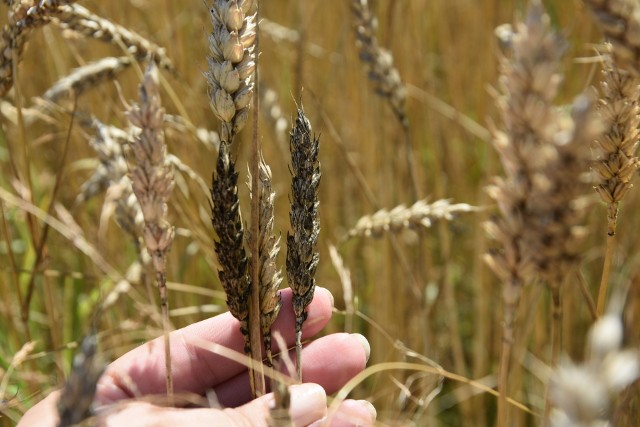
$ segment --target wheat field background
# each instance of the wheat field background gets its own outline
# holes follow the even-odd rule
[[[497,398],[477,385],[496,389],[502,336],[502,286],[482,257],[494,244],[482,226],[496,210],[485,189],[493,177],[503,172],[491,142],[490,126],[500,121],[492,94],[497,86],[500,54],[494,28],[526,15],[526,0],[371,0],[370,7],[378,19],[377,42],[390,51],[407,91],[408,136],[418,185],[414,187],[407,163],[403,129],[386,100],[374,93],[357,51],[350,0],[273,0],[260,2],[260,142],[274,179],[276,233],[285,236],[289,227],[289,135],[297,104],[302,104],[321,140],[320,231],[317,284],[334,292],[337,310],[329,331],[361,332],[372,343],[369,365],[381,368],[358,385],[351,396],[368,399],[377,407],[379,425],[488,426],[496,422]],[[0,102],[0,187],[20,204],[0,201],[0,395],[4,404],[0,425],[14,425],[22,413],[53,389],[61,387],[70,372],[72,359],[99,303],[130,271],[138,256],[131,240],[102,209],[108,201],[103,190],[84,203],[76,203],[82,187],[99,163],[89,143],[91,132],[72,111],[92,115],[107,124],[127,128],[126,104],[136,100],[144,64],[132,66],[112,78],[87,88],[77,98],[68,93],[45,105],[39,99],[55,82],[80,66],[102,58],[123,56],[122,47],[81,36],[52,23],[32,32],[15,75],[15,86]],[[202,130],[217,131],[218,123],[210,109],[206,80],[207,35],[212,24],[203,1],[141,0],[86,1],[79,4],[165,48],[176,72],[160,71],[163,103],[168,113],[184,118],[183,126],[165,127],[168,152],[180,160],[185,170],[176,168],[176,186],[167,207],[177,235],[166,261],[172,324],[175,329],[227,310],[217,275],[208,190],[217,155],[214,145]],[[508,393],[531,412],[511,407],[511,426],[540,425],[550,364],[551,301],[546,289],[533,283],[523,289]],[[592,59],[603,36],[582,0],[544,1],[553,26],[564,34],[570,44],[561,68],[565,77],[556,103],[564,104],[598,84],[601,65]],[[162,332],[157,293],[134,281],[101,316],[99,332],[101,359],[109,361]],[[624,310],[625,345],[637,348],[640,342],[639,198],[633,187],[622,204],[611,277],[612,290],[629,287]],[[376,236],[346,237],[361,217],[403,204],[409,206],[420,199],[466,203],[480,209],[433,222],[431,227],[415,227]],[[576,273],[567,278],[563,293],[562,353],[575,360],[582,360],[592,318]],[[585,194],[595,199],[585,217],[589,229],[579,270],[593,299],[597,297],[606,241],[606,209],[594,192]],[[245,128],[236,144],[242,209],[248,213],[246,180],[251,131]],[[637,381],[620,401],[618,425],[637,425],[640,415]],[[329,254],[333,244],[351,275],[352,291],[347,293]],[[58,219],[73,239],[32,214],[37,210]],[[412,364],[440,368],[459,377],[455,380],[412,368]],[[36,344],[19,366],[11,366],[14,357],[29,340]],[[92,248],[101,260],[81,252],[82,241]],[[8,5],[0,4],[0,24],[6,23]],[[24,300],[31,289],[33,293],[25,318]]]

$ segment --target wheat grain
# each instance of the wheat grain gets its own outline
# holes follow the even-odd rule
[[[302,327],[307,315],[306,308],[313,298],[315,286],[315,273],[319,259],[319,255],[315,248],[320,230],[318,211],[319,204],[317,195],[321,174],[318,157],[319,147],[319,138],[312,136],[311,126],[302,109],[298,109],[297,117],[290,136],[292,187],[290,218],[292,233],[288,233],[287,240],[287,251],[286,270],[288,281],[293,293],[293,307],[296,318],[296,347],[298,380],[302,381],[301,341]]]
[[[160,294],[164,334],[167,394],[171,402],[173,398],[173,385],[169,336],[168,300],[166,284],[166,256],[174,238],[175,228],[167,221],[167,203],[174,185],[173,172],[166,158],[166,147],[163,134],[164,112],[161,106],[158,88],[158,69],[153,61],[147,69],[140,90],[140,104],[131,108],[128,115],[132,125],[140,128],[140,132],[131,147],[137,164],[131,172],[132,189],[139,203],[144,219],[143,233],[147,249],[151,256],[156,275],[156,281]]]
[[[478,209],[468,204],[461,203],[457,204],[451,204],[449,200],[439,200],[430,204],[427,199],[416,202],[408,208],[404,205],[400,205],[390,210],[382,209],[371,215],[365,216],[359,219],[354,227],[349,230],[348,237],[379,237],[388,232],[396,233],[408,228],[431,227],[433,221],[439,219],[452,220],[456,214],[464,212],[471,212]]]

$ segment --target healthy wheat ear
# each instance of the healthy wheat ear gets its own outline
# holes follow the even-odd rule
[[[287,251],[286,270],[288,281],[293,293],[293,307],[296,318],[295,330],[296,334],[297,380],[302,381],[301,339],[302,335],[302,326],[307,317],[306,308],[312,301],[315,287],[315,274],[319,259],[319,253],[315,251],[320,228],[318,212],[318,190],[321,174],[318,157],[319,147],[319,138],[312,135],[311,124],[304,114],[303,109],[298,109],[296,120],[290,135],[292,186],[290,218],[292,232],[287,237]]]
[[[602,316],[606,302],[610,270],[615,244],[619,204],[632,186],[631,181],[640,165],[636,154],[640,135],[640,81],[637,76],[618,67],[609,54],[604,57],[598,113],[602,120],[605,131],[595,142],[595,160],[592,165],[595,181],[595,189],[607,207],[607,243],[603,270],[597,302],[597,313]]]
[[[573,106],[573,118],[552,105],[562,78],[559,71],[560,61],[565,48],[565,41],[550,28],[549,20],[540,1],[533,0],[525,21],[517,24],[510,38],[511,55],[502,59],[500,80],[501,92],[497,102],[505,129],[494,131],[494,146],[500,157],[505,176],[495,180],[488,190],[501,213],[486,225],[489,234],[499,242],[500,248],[489,254],[486,259],[503,284],[504,326],[499,382],[498,426],[509,425],[506,403],[509,367],[514,336],[514,321],[522,287],[536,277],[542,279],[551,291],[553,303],[553,359],[557,358],[560,348],[560,286],[568,272],[578,260],[579,248],[586,231],[579,224],[583,216],[574,199],[585,191],[579,176],[587,167],[587,146],[596,133],[590,103],[584,98],[579,98]]]
[[[140,90],[140,105],[132,107],[129,113],[129,118],[133,126],[140,128],[140,132],[131,145],[137,163],[131,173],[131,178],[133,191],[138,200],[144,219],[143,235],[146,246],[151,256],[156,275],[156,282],[159,290],[163,322],[167,394],[171,403],[173,396],[173,385],[169,331],[170,327],[166,278],[166,256],[174,238],[175,228],[167,221],[167,203],[174,185],[172,169],[168,163],[163,131],[164,111],[161,106],[158,88],[158,67],[152,62],[147,69]]]

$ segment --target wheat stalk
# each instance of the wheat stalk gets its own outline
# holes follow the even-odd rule
[[[464,212],[471,212],[478,209],[465,203],[451,204],[449,200],[441,200],[431,203],[426,200],[419,200],[409,207],[402,205],[397,206],[390,210],[383,209],[379,210],[373,214],[362,217],[358,220],[355,226],[348,231],[347,237],[379,237],[388,232],[396,233],[408,228],[431,227],[434,220],[442,219],[447,220],[452,220],[456,214]]]
[[[301,339],[302,333],[302,326],[307,317],[306,308],[313,298],[315,286],[315,273],[319,259],[319,254],[315,250],[320,228],[318,213],[319,204],[317,195],[321,174],[318,158],[319,146],[319,138],[312,136],[311,126],[302,109],[298,109],[297,117],[290,136],[292,187],[290,218],[292,233],[288,233],[287,240],[287,251],[286,270],[288,281],[293,293],[293,307],[296,318],[295,330],[296,334],[297,375],[299,381],[302,381]]]
[[[615,242],[619,204],[631,187],[631,181],[640,164],[636,153],[640,136],[640,105],[640,82],[635,75],[617,67],[609,55],[604,55],[601,88],[601,98],[597,109],[605,130],[601,137],[595,140],[595,160],[592,165],[596,185],[595,189],[607,206],[607,246],[596,308],[598,314],[603,315],[606,301],[611,263]]]
[[[139,203],[144,219],[143,234],[147,249],[151,256],[156,275],[156,281],[160,294],[164,335],[167,392],[170,402],[173,398],[173,380],[172,375],[169,330],[168,301],[166,282],[166,258],[175,234],[174,227],[167,221],[167,203],[174,185],[172,169],[166,160],[166,147],[163,134],[164,112],[161,106],[158,88],[158,69],[153,61],[147,69],[140,90],[140,105],[131,107],[128,115],[132,125],[140,128],[140,133],[135,139],[132,145],[136,165],[131,172],[132,189]]]

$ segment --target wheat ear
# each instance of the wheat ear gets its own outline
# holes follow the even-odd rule
[[[631,181],[640,164],[636,155],[640,133],[640,86],[640,82],[636,76],[618,67],[608,54],[604,58],[598,112],[605,129],[601,137],[595,140],[595,160],[592,165],[596,185],[595,189],[607,207],[607,241],[602,274],[596,308],[598,315],[602,315],[605,309],[611,263],[615,244],[619,204],[631,187]]]
[[[577,225],[581,218],[574,202],[581,189],[578,176],[585,166],[584,136],[594,136],[589,125],[589,105],[582,99],[576,106],[575,123],[555,109],[552,103],[562,79],[558,70],[565,43],[550,27],[549,20],[539,0],[533,0],[525,21],[518,23],[510,38],[511,57],[505,57],[501,63],[501,94],[497,100],[504,127],[503,131],[494,131],[494,144],[503,166],[505,177],[496,179],[488,191],[497,204],[501,214],[486,224],[487,230],[500,244],[500,248],[486,256],[489,265],[503,282],[504,326],[499,380],[498,423],[500,427],[509,424],[506,404],[509,368],[514,337],[514,319],[522,287],[536,276],[545,280],[553,293],[555,326],[559,320],[559,287],[568,268],[575,263],[580,241],[585,231]]]
[[[315,249],[320,229],[318,210],[318,190],[321,174],[318,157],[319,147],[319,138],[312,136],[311,126],[302,109],[298,109],[297,116],[290,137],[292,185],[290,219],[292,231],[287,237],[287,250],[286,271],[289,284],[292,290],[293,298],[293,307],[296,318],[295,330],[296,336],[297,375],[299,381],[302,381],[301,339],[302,335],[302,327],[307,315],[306,308],[313,298],[315,286],[315,273],[319,259],[319,254]]]
[[[209,50],[207,79],[209,86],[210,104],[214,113],[220,121],[220,145],[216,170],[214,174],[212,189],[213,212],[212,223],[218,237],[215,248],[221,267],[219,278],[227,294],[227,302],[231,312],[241,322],[241,331],[245,340],[245,352],[252,355],[252,366],[250,370],[251,389],[254,396],[265,392],[264,379],[253,367],[262,360],[260,340],[259,301],[257,297],[253,299],[253,322],[257,322],[257,328],[250,328],[251,296],[258,289],[252,289],[251,276],[247,270],[247,258],[243,245],[244,232],[239,207],[237,184],[237,174],[234,163],[230,156],[231,145],[236,135],[246,124],[254,91],[254,79],[256,67],[255,56],[257,1],[253,0],[236,1],[215,0],[210,9],[213,29],[209,37]]]
[[[258,257],[252,257],[251,262],[258,259],[259,280],[260,324],[268,366],[273,368],[271,327],[278,315],[281,307],[281,298],[278,290],[282,280],[281,272],[276,265],[276,260],[280,247],[280,239],[273,235],[274,215],[274,202],[275,194],[272,190],[271,183],[271,170],[260,153],[258,185],[258,192],[254,192],[250,180],[251,198],[258,197],[259,208]],[[252,246],[253,233],[249,237],[249,246]]]
[[[166,256],[174,238],[175,228],[167,221],[167,203],[174,185],[172,169],[167,161],[163,130],[164,118],[164,110],[161,106],[158,88],[158,67],[152,62],[147,69],[140,90],[140,105],[132,107],[128,115],[132,125],[140,128],[140,132],[133,142],[132,147],[136,163],[131,173],[132,189],[139,203],[144,219],[143,234],[147,249],[151,256],[156,275],[156,282],[159,290],[163,322],[165,353],[166,383],[169,402],[173,401],[173,383],[171,363],[169,311],[166,281]]]
[[[619,66],[627,69],[636,75],[640,74],[640,5],[637,1],[631,0],[584,0],[591,10],[596,19],[596,21],[602,29],[605,37],[613,46],[613,53],[615,60]]]

